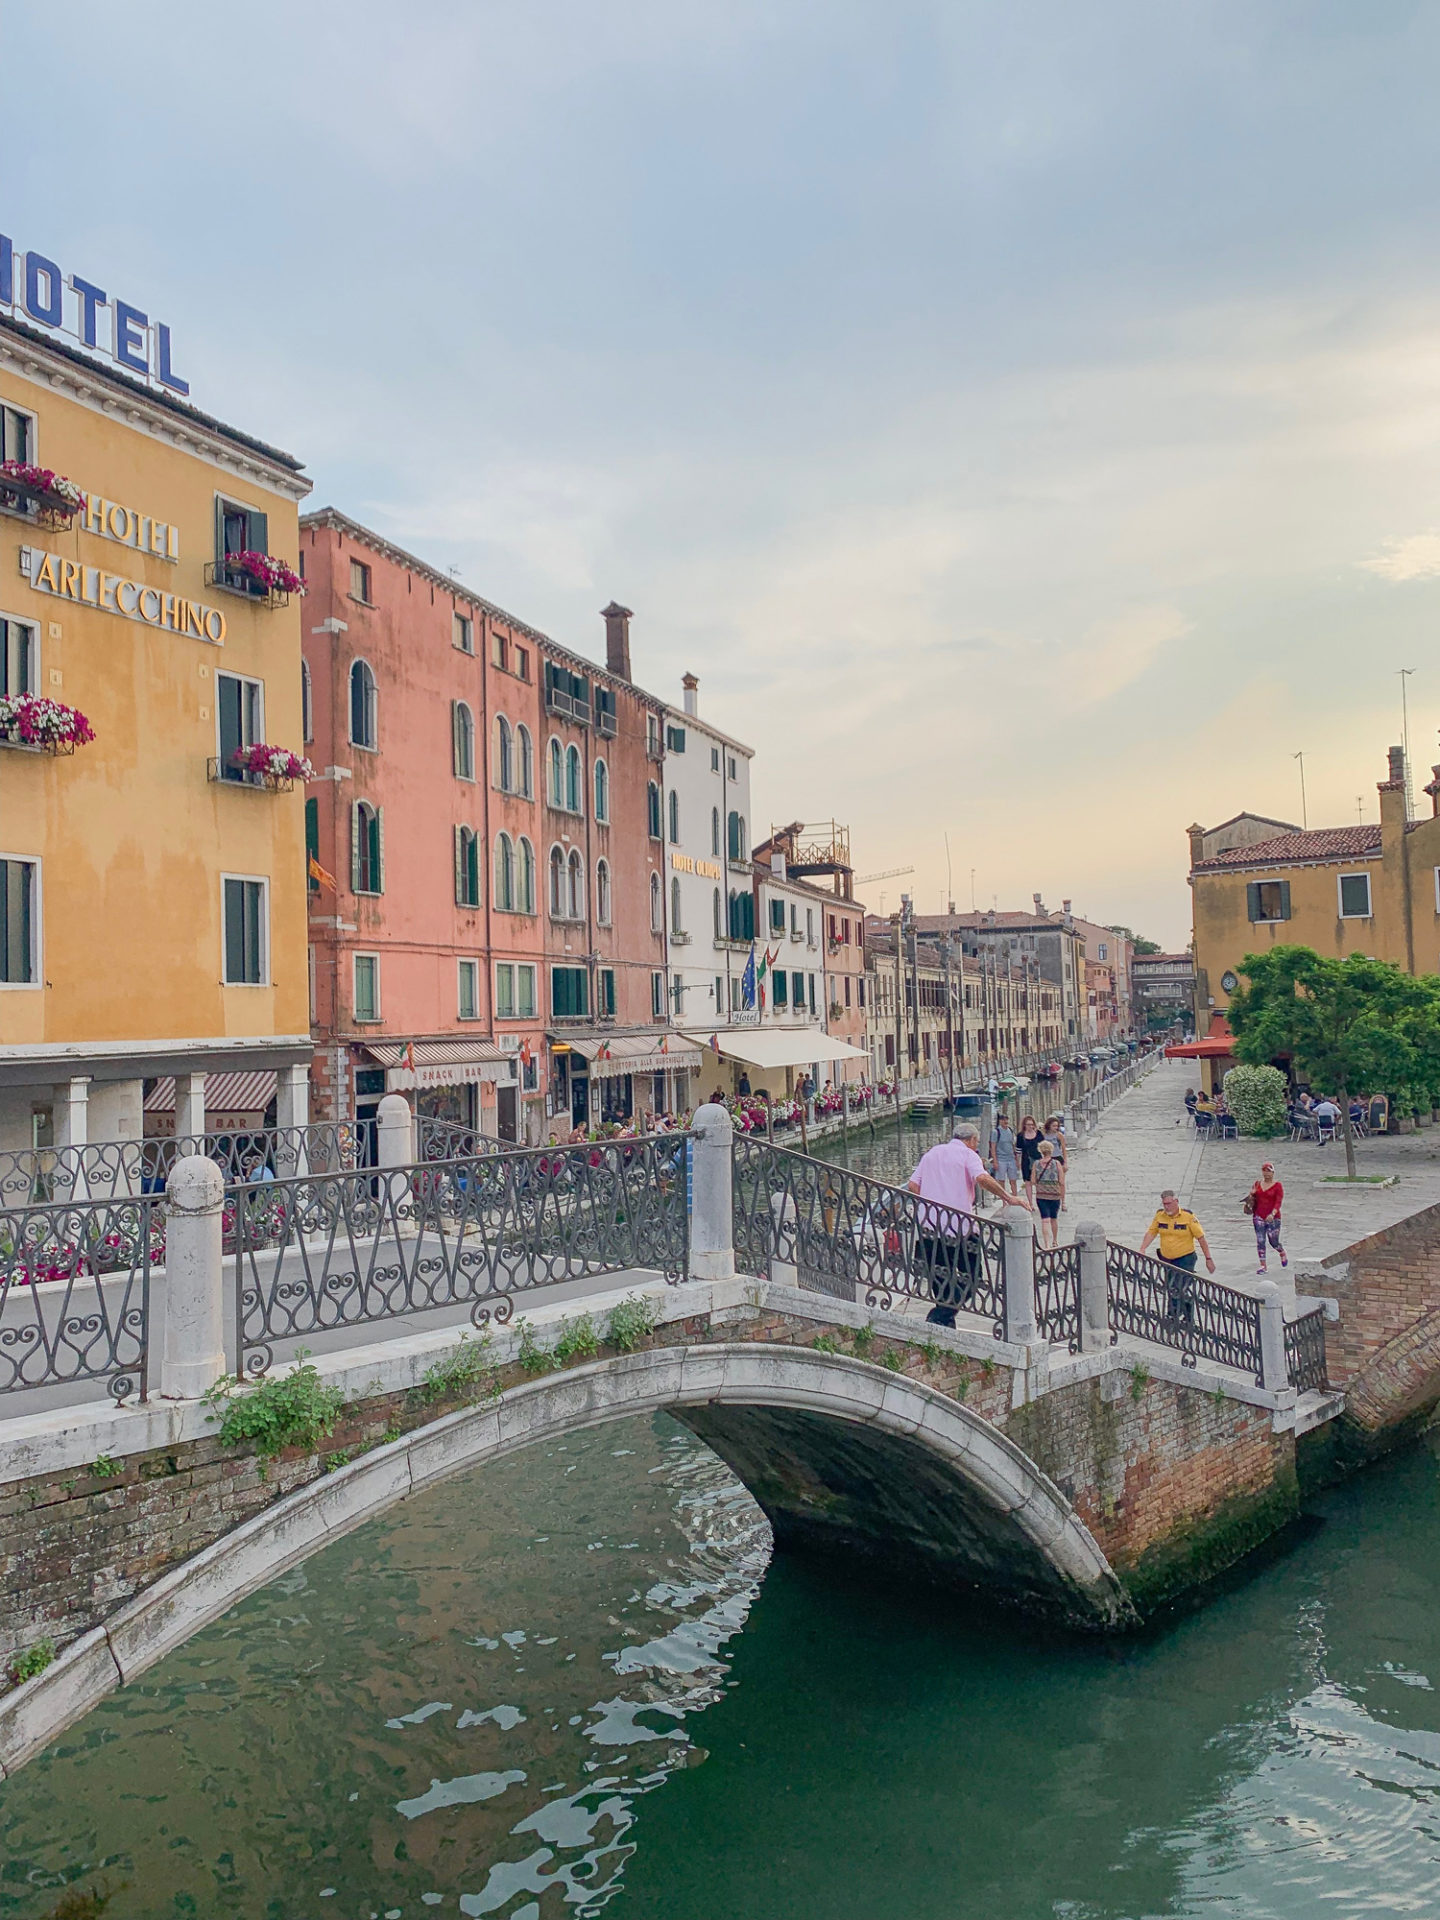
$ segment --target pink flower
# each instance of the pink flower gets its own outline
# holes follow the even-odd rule
[[[306,594],[308,588],[300,576],[284,562],[253,549],[234,553],[226,553],[225,566],[231,570],[248,574],[268,590],[301,596]]]

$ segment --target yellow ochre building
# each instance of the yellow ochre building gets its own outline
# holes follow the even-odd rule
[[[73,326],[58,268],[0,238],[0,918],[0,1150],[139,1137],[145,1131],[199,1132],[226,1107],[297,1124],[307,1117],[308,1010],[303,780],[242,762],[260,744],[304,752],[300,598],[277,589],[273,575],[226,564],[226,555],[265,555],[298,564],[298,504],[310,487],[295,459],[196,410],[172,369],[169,331],[81,280]],[[99,332],[107,322],[114,334],[108,359]]]

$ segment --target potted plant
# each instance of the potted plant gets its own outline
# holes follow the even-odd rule
[[[56,755],[73,753],[76,746],[93,742],[95,734],[87,718],[76,709],[31,693],[0,697],[0,742],[29,747]]]
[[[224,568],[228,574],[238,574],[253,582],[268,596],[306,595],[307,587],[297,572],[282,561],[260,551],[246,550],[225,555]]]
[[[265,743],[257,743],[249,747],[238,749],[231,757],[230,764],[240,770],[250,782],[275,791],[288,791],[296,781],[304,782],[314,778],[314,768],[309,760],[286,749]]]
[[[73,482],[49,469],[18,460],[0,461],[0,496],[30,502],[39,516],[55,523],[67,524],[85,505],[85,494]]]

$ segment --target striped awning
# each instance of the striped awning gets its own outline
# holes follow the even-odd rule
[[[275,1071],[258,1071],[223,1073],[211,1072],[206,1075],[205,1101],[207,1115],[224,1114],[262,1115],[276,1094],[277,1078]],[[144,1102],[144,1111],[159,1113],[176,1111],[176,1080],[171,1076],[158,1079]]]
[[[386,1089],[391,1092],[486,1082],[509,1082],[516,1077],[518,1053],[503,1050],[490,1040],[417,1039],[413,1041],[366,1041],[364,1049],[377,1064],[386,1069]]]
[[[687,1071],[699,1068],[702,1050],[691,1042],[673,1034],[659,1035],[618,1036],[592,1033],[564,1036],[572,1050],[587,1059],[591,1078],[606,1078],[646,1072]]]

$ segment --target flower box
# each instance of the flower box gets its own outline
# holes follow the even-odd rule
[[[0,508],[51,526],[66,526],[85,505],[85,494],[74,483],[50,470],[25,462],[9,460],[0,463]]]
[[[225,555],[223,561],[208,564],[205,570],[206,583],[262,601],[272,607],[284,607],[292,595],[304,596],[308,589],[299,574],[285,563],[261,552],[247,550]]]
[[[91,743],[95,736],[88,719],[77,710],[62,703],[31,694],[0,696],[0,745],[23,748],[58,755],[72,755],[77,746]]]
[[[209,778],[216,782],[247,786],[273,792],[290,792],[297,781],[306,782],[314,777],[314,768],[309,760],[286,749],[264,743],[258,743],[250,747],[239,749],[224,762],[213,758],[209,763]]]

